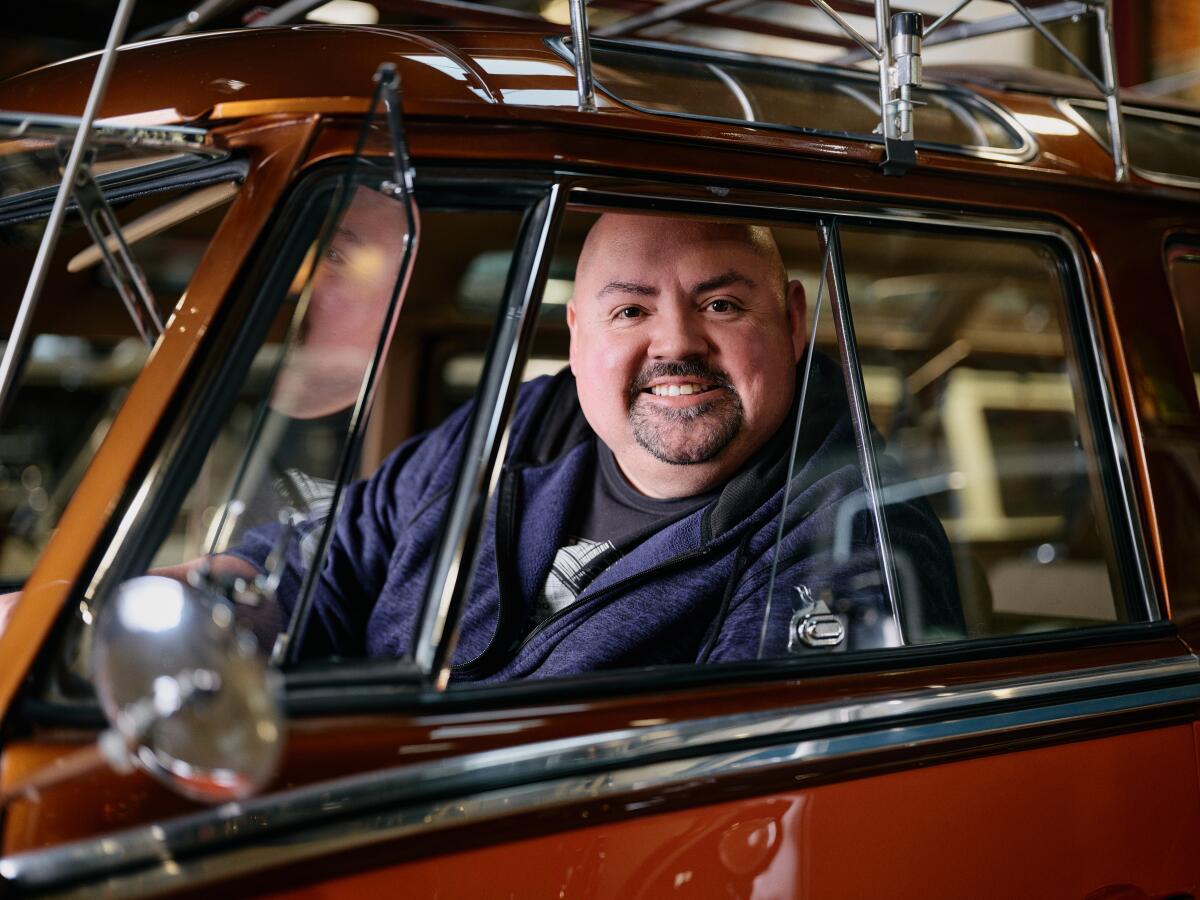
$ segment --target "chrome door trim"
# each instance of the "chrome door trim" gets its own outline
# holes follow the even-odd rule
[[[994,735],[1014,729],[1081,721],[1101,716],[1200,702],[1200,657],[1183,655],[1171,658],[949,688],[942,685],[791,709],[739,714],[623,729],[469,754],[333,780],[100,837],[0,858],[0,876],[19,892],[65,896],[143,897],[184,887],[194,888],[252,872],[450,827],[646,790],[661,790],[703,778],[737,776],[771,767],[830,761],[881,750],[918,747],[958,738]]]
[[[666,201],[691,210],[731,216],[740,208],[760,215],[764,213],[799,221],[854,220],[870,223],[884,222],[976,232],[986,232],[1055,240],[1065,248],[1072,263],[1073,284],[1086,304],[1082,324],[1086,330],[1087,345],[1078,349],[1090,353],[1100,379],[1093,383],[1098,390],[1107,444],[1114,456],[1119,501],[1118,518],[1123,518],[1127,537],[1134,552],[1137,583],[1128,586],[1139,589],[1149,621],[1162,621],[1163,613],[1149,562],[1149,545],[1142,526],[1142,511],[1137,501],[1131,453],[1120,424],[1116,401],[1119,390],[1097,323],[1105,318],[1089,276],[1089,257],[1075,232],[1064,224],[1045,218],[1022,218],[965,211],[933,210],[851,200],[833,200],[796,194],[792,205],[779,203],[779,193],[766,195],[753,186],[731,189],[710,183],[706,188],[721,199],[697,196],[681,197],[678,187],[652,182],[625,182],[621,187],[609,187],[599,178],[580,175],[572,187],[579,203],[595,206]]]

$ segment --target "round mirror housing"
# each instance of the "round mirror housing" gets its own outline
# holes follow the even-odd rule
[[[284,738],[279,674],[266,666],[253,636],[237,625],[230,603],[171,578],[145,575],[123,583],[100,611],[94,632],[95,687],[107,718],[126,743],[135,764],[189,798],[210,804],[251,796],[275,774]]]

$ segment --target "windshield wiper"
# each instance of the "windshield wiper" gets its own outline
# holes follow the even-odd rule
[[[102,257],[105,266],[140,335],[148,346],[152,346],[163,331],[163,322],[156,303],[144,274],[131,252],[116,218],[93,177],[91,167],[91,154],[78,165],[72,189],[82,219]]]

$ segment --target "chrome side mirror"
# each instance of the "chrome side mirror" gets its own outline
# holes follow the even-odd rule
[[[253,636],[237,625],[232,607],[220,598],[165,576],[141,576],[123,583],[100,611],[94,632],[93,653],[96,691],[113,730],[100,742],[103,754],[116,768],[138,766],[183,795],[200,802],[219,803],[248,796],[263,786],[275,773],[284,740],[279,674],[265,665]]]

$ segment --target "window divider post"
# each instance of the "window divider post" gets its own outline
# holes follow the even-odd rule
[[[882,487],[871,429],[868,407],[849,302],[837,218],[819,223],[818,231],[823,252],[828,254],[829,291],[846,389],[865,490],[876,537],[876,548],[885,590],[901,645],[908,643],[898,588],[898,581],[881,491]]]

